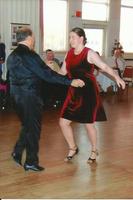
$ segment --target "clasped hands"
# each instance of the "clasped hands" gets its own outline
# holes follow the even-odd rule
[[[83,87],[85,84],[83,80],[79,79],[73,79],[71,83],[71,86],[76,87]]]

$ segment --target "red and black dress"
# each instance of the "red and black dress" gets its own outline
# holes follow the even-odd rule
[[[81,51],[81,53],[77,55],[74,54],[74,50],[73,48],[69,50],[65,60],[66,62],[66,67],[68,75],[69,78],[74,79],[81,79],[85,82],[85,86],[82,88],[76,88],[71,86],[69,87],[67,96],[62,108],[61,113],[61,117],[72,121],[83,123],[92,123],[96,121],[106,121],[106,115],[103,108],[100,97],[95,77],[93,73],[94,71],[94,65],[88,62],[87,59],[87,53],[88,55],[90,49],[86,47]]]

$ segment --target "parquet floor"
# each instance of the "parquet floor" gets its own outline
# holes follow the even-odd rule
[[[108,94],[103,96],[103,101],[108,118],[108,122],[96,123],[96,125],[98,132],[98,142],[99,156],[96,163],[92,165],[87,164],[86,162],[89,156],[90,146],[84,126],[80,124],[73,123],[73,127],[75,135],[80,151],[79,153],[71,163],[64,163],[63,159],[67,153],[67,147],[58,125],[59,109],[56,108],[45,111],[43,116],[41,140],[40,141],[40,164],[46,168],[45,171],[39,173],[33,172],[25,172],[22,167],[17,167],[11,158],[10,154],[11,154],[13,146],[17,138],[17,135],[19,131],[19,122],[15,112],[0,112],[0,198],[4,198],[9,199],[13,198],[21,199],[25,198],[27,199],[32,198],[40,199],[38,198],[49,199],[72,199],[76,198],[89,199],[94,199],[98,198],[103,199],[115,198],[119,199],[126,198],[124,199],[133,198],[133,88],[130,88],[128,99],[124,98],[121,101],[117,99],[117,95]]]

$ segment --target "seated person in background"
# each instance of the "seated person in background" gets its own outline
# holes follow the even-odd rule
[[[45,83],[42,86],[42,93],[44,104],[47,106],[45,107],[53,106],[51,107],[56,107],[61,104],[64,100],[66,95],[67,90],[67,86],[66,86],[59,84],[54,84],[54,85],[47,82],[43,82]],[[50,49],[47,49],[46,52],[46,56],[44,60],[45,62],[50,68],[58,73],[61,67],[61,63],[57,58],[56,59],[54,55],[54,51]],[[45,91],[45,94],[43,94],[43,91]]]
[[[46,56],[45,63],[53,70],[57,72],[59,72],[60,68],[60,63],[58,59],[54,57],[54,53],[51,49],[47,49],[46,52]]]
[[[118,68],[120,72],[120,77],[124,76],[123,75],[124,70],[126,66],[126,63],[123,57],[124,51],[121,51],[121,49],[116,49],[114,52],[115,63],[116,65],[116,70]]]
[[[122,77],[124,69],[125,69],[126,65],[126,63],[123,57],[123,53],[125,53],[119,48],[118,48],[114,50],[114,53],[112,57],[107,58],[106,62],[115,69],[118,69],[118,72],[121,77]]]

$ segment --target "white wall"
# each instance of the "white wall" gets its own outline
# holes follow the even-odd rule
[[[69,31],[73,28],[77,26],[82,27],[82,21],[80,17],[75,17],[75,12],[77,11],[81,11],[82,9],[82,0],[77,0],[79,1],[75,0],[69,0],[68,3],[69,1],[68,6],[69,13],[68,17]]]
[[[31,25],[31,27],[35,34],[36,38],[36,49],[39,53],[39,0],[0,0],[0,33],[2,37],[2,41],[5,42],[6,46],[6,50],[7,56],[11,51],[11,23],[27,23]]]
[[[107,29],[107,39],[106,54],[107,56],[111,55],[112,47],[114,43],[114,41],[116,38],[119,42],[119,38],[120,22],[120,10],[121,0],[111,0],[110,3],[109,17],[109,21]]]

